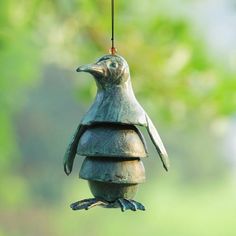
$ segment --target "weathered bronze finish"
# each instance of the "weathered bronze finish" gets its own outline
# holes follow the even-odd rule
[[[134,184],[143,183],[145,180],[145,170],[142,162],[138,159],[126,160],[128,159],[115,159],[91,157],[87,157],[84,161],[80,171],[80,178],[84,179],[89,180],[97,181],[106,183],[129,184]]]
[[[135,126],[125,125],[112,125],[100,124],[102,125],[97,125],[90,127],[84,132],[79,141],[77,150],[77,154],[84,156],[91,156],[106,157],[110,158],[114,157],[114,158],[118,157],[127,158],[143,158],[147,157],[147,150],[145,142],[143,136]]]
[[[143,109],[136,99],[132,88],[128,64],[121,56],[111,54],[101,57],[96,63],[82,66],[77,69],[78,72],[87,72],[94,76],[97,86],[97,94],[94,102],[82,120],[75,133],[66,151],[64,159],[64,170],[67,175],[71,173],[73,166],[74,159],[77,153],[84,156],[88,156],[83,163],[80,173],[80,177],[88,180],[91,191],[96,198],[81,200],[70,205],[73,210],[89,209],[95,206],[100,206],[108,208],[114,208],[119,207],[123,211],[130,209],[134,211],[139,210],[146,210],[142,204],[132,200],[137,190],[137,185],[145,180],[145,172],[140,158],[147,156],[147,152],[145,142],[141,134],[135,125],[146,127],[150,137],[158,152],[165,169],[168,170],[168,155],[157,131],[149,117]]]
[[[125,199],[132,199],[134,198],[136,193],[137,193],[138,188],[138,184],[118,184],[103,182],[92,181],[88,181],[90,189],[93,195],[97,198],[103,199],[109,202],[113,202],[117,200],[122,198]]]

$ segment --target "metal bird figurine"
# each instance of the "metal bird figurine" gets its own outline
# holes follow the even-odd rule
[[[159,135],[151,120],[136,99],[132,88],[129,67],[125,59],[118,55],[113,54],[103,56],[93,64],[85,65],[78,68],[76,72],[87,72],[94,76],[97,86],[97,94],[94,102],[83,118],[76,131],[66,151],[64,159],[64,170],[67,175],[71,173],[76,154],[86,157],[82,165],[80,172],[80,178],[88,180],[90,188],[94,198],[82,200],[70,205],[73,210],[89,209],[95,206],[101,206],[107,208],[121,208],[122,211],[128,210],[145,210],[145,207],[140,203],[133,200],[139,183],[145,182],[145,172],[144,167],[140,158],[144,158],[148,156],[147,149],[144,138],[136,126],[142,126],[146,127],[152,141],[156,148],[165,169],[167,172],[169,166],[167,153]]]

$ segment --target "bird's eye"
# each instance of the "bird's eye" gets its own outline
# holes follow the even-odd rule
[[[115,69],[118,67],[118,63],[114,62],[111,62],[109,65],[110,68]]]

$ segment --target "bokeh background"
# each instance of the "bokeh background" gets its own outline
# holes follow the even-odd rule
[[[155,123],[168,150],[171,162],[171,169],[169,173],[165,173],[153,147],[149,142],[150,158],[145,162],[147,182],[141,186],[136,199],[146,206],[147,212],[129,212],[123,213],[118,210],[106,210],[98,207],[88,211],[74,212],[69,208],[69,204],[77,200],[91,196],[86,182],[77,178],[82,157],[78,157],[72,175],[68,177],[63,173],[62,163],[64,152],[71,136],[94,97],[96,92],[95,84],[91,76],[74,72],[77,66],[95,61],[96,58],[107,53],[110,46],[110,1],[99,0],[0,0],[0,236],[83,236],[159,235],[166,236],[236,236],[236,228],[236,69],[236,4],[234,0],[176,0],[116,1],[116,31],[117,47],[120,54],[126,58],[130,66],[134,90],[138,99]]]

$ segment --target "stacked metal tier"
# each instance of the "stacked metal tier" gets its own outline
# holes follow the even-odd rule
[[[144,138],[139,130],[135,126],[129,125],[99,124],[89,127],[83,134],[80,139],[77,150],[77,154],[84,156],[86,156],[80,171],[80,178],[88,180],[91,191],[95,197],[103,199],[107,201],[114,201],[120,198],[132,199],[134,197],[137,190],[138,184],[145,182],[145,170],[142,162],[140,158],[147,158],[147,150]]]

